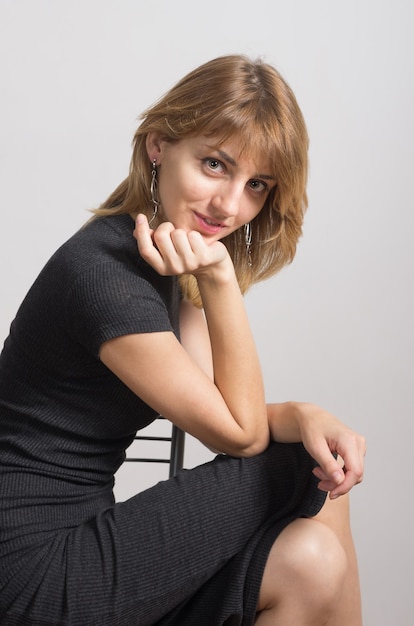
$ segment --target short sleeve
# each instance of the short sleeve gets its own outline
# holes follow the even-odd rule
[[[82,345],[95,356],[98,356],[100,347],[104,342],[115,337],[129,334],[174,331],[169,311],[169,302],[172,298],[172,277],[161,277],[157,275],[157,288],[144,276],[138,274],[134,268],[126,267],[114,261],[110,261],[87,268],[76,280],[67,295],[65,313],[67,328],[71,338]]]

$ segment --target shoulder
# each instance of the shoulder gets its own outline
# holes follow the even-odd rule
[[[63,279],[67,281],[67,292],[85,297],[89,302],[112,301],[119,306],[123,300],[128,307],[136,300],[146,299],[164,301],[165,305],[178,294],[177,278],[168,276],[161,276],[143,260],[139,253],[136,240],[133,235],[134,223],[130,215],[118,215],[103,218],[99,217],[88,223],[66,242],[56,254],[55,262]]]
[[[20,327],[30,320],[40,327],[63,328],[66,334],[96,354],[103,341],[123,334],[172,330],[178,335],[178,316],[179,298],[178,283],[175,278],[159,276],[140,256],[133,233],[133,220],[128,214],[109,218],[97,218],[86,224],[58,249],[40,273],[21,306],[16,319]]]
[[[87,223],[60,247],[51,258],[48,265],[55,265],[73,273],[81,273],[83,269],[88,268],[93,265],[110,261],[117,262],[124,261],[129,257],[137,262],[139,257],[133,235],[133,222],[129,214],[104,218],[96,218]]]
[[[40,279],[48,283],[58,281],[60,290],[63,286],[66,291],[98,283],[115,281],[115,285],[120,282],[152,286],[157,291],[162,292],[170,287],[172,282],[170,277],[160,277],[141,257],[137,247],[137,243],[133,235],[134,222],[128,214],[96,218],[87,223],[69,239],[55,252],[41,272]]]
[[[92,320],[101,315],[103,321],[108,320],[110,312],[117,318],[123,312],[133,316],[141,312],[141,317],[151,319],[156,309],[165,316],[171,311],[175,321],[179,297],[177,279],[170,277],[161,277],[140,257],[133,233],[134,223],[129,214],[93,219],[79,230],[58,249],[46,264],[28,293],[20,310],[44,311],[45,306],[49,317],[52,313],[52,307],[56,316],[63,320],[78,319],[89,315]]]

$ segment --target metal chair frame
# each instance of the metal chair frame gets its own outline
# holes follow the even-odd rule
[[[179,470],[183,468],[184,456],[185,432],[180,429],[176,426],[172,425],[170,436],[155,436],[141,435],[137,434],[134,439],[137,441],[148,441],[152,442],[157,441],[170,442],[169,455],[167,458],[149,457],[127,457],[126,462],[157,463],[165,463],[169,464],[169,477],[173,477]],[[159,415],[158,419],[166,419]]]

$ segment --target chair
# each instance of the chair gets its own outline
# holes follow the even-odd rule
[[[134,440],[156,443],[154,442],[170,442],[168,456],[127,456],[126,462],[155,463],[165,463],[169,464],[169,477],[173,476],[183,467],[185,435],[184,431],[173,425],[169,428],[170,423],[163,417],[159,416],[156,421],[165,420],[165,424],[164,431],[167,427],[170,431],[165,435],[157,435],[139,434],[143,431],[139,431]]]

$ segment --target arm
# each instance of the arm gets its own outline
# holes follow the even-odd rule
[[[180,328],[181,344],[203,371],[208,375],[211,380],[214,380],[213,366],[210,339],[204,314],[202,310],[195,307],[186,301],[182,301],[180,307]]]
[[[320,465],[313,471],[320,480],[320,488],[330,492],[331,499],[344,494],[354,485],[362,481],[363,469],[363,459],[365,452],[365,439],[345,426],[331,414],[317,406],[309,403],[287,402],[266,405],[272,440],[288,443],[295,442],[303,442],[310,454]],[[202,312],[187,303],[183,303],[181,321],[183,345],[208,372],[212,369],[210,344],[205,320]],[[332,453],[340,454],[337,460]],[[344,457],[346,462],[344,470]]]
[[[198,233],[183,233],[167,223],[162,224],[152,236],[147,220],[137,221],[136,234],[141,254],[158,273],[167,275],[191,272],[197,276],[205,308],[215,376],[214,383],[196,360],[176,339],[172,333],[166,332],[122,336],[104,343],[100,353],[101,360],[128,386],[147,403],[178,426],[201,440],[208,446],[235,456],[251,456],[265,449],[269,440],[269,432],[261,372],[243,301],[228,252],[220,242],[208,246]]]
[[[366,449],[365,438],[349,429],[330,413],[315,405],[309,403],[288,402],[268,405],[268,418],[272,440],[283,442],[302,442],[309,453],[319,465],[313,471],[320,481],[319,486],[322,490],[330,492],[330,498],[333,499],[348,492],[355,485],[362,481],[364,460]],[[335,459],[334,454],[339,456]]]
[[[363,469],[363,459],[365,452],[365,439],[345,426],[331,414],[317,406],[309,403],[287,402],[267,405],[267,414],[272,440],[288,443],[295,442],[303,442],[309,453],[320,465],[313,471],[320,480],[320,488],[330,492],[331,499],[344,494],[354,485],[362,481]],[[211,351],[205,319],[202,312],[187,303],[183,303],[181,321],[183,345],[208,372],[212,370]],[[336,453],[340,456],[337,460],[332,453]],[[346,458],[345,471],[343,465]]]
[[[224,246],[218,242],[210,246],[203,245],[202,238],[174,230],[172,224],[164,224],[155,233],[155,248],[146,220],[137,224],[137,236],[142,256],[161,274],[179,274],[187,271],[196,273],[205,306],[209,333],[202,313],[184,302],[181,313],[183,346],[179,344],[172,333],[154,333],[150,335],[132,335],[111,340],[102,346],[101,360],[139,396],[156,410],[210,447],[235,456],[250,456],[262,451],[268,445],[269,437],[280,442],[303,442],[307,450],[320,466],[313,471],[320,480],[320,488],[331,492],[331,498],[341,495],[362,479],[363,457],[365,453],[365,439],[348,429],[329,413],[311,404],[297,403],[265,404],[261,374],[241,295]],[[339,453],[345,461],[345,467],[335,460],[331,453]],[[213,362],[215,382],[211,381]]]

